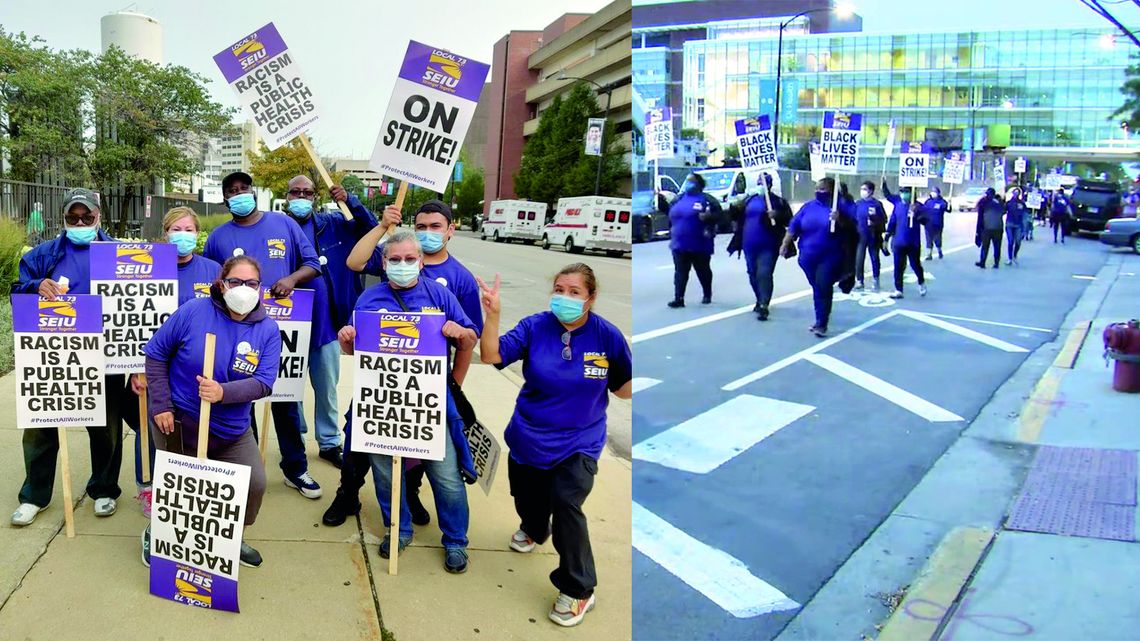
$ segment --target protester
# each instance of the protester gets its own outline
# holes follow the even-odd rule
[[[779,253],[780,245],[792,216],[790,207],[786,200],[771,192],[772,182],[771,176],[765,173],[758,178],[755,188],[733,202],[729,209],[734,221],[734,236],[728,247],[729,255],[743,251],[746,263],[746,270],[756,302],[753,310],[759,320],[764,321],[769,318],[769,308],[774,288],[774,272]],[[765,190],[771,205],[770,212],[764,194]]]
[[[210,289],[210,298],[198,298],[181,305],[144,347],[150,395],[150,415],[154,423],[152,436],[159,450],[190,456],[196,455],[201,425],[201,400],[210,402],[207,458],[251,468],[244,521],[246,527],[255,523],[266,488],[266,473],[251,426],[252,402],[270,395],[278,373],[281,345],[279,329],[260,304],[261,271],[256,260],[246,255],[228,259]],[[206,334],[216,335],[212,379],[203,378]],[[258,567],[263,562],[260,553],[242,540],[239,559],[244,566]],[[142,534],[142,561],[150,566],[150,525]]]
[[[253,178],[241,171],[228,174],[222,181],[223,194],[233,219],[216,228],[207,239],[203,253],[206,257],[222,264],[231,257],[245,255],[256,259],[270,295],[280,298],[289,296],[294,288],[319,276],[321,269],[318,257],[311,243],[294,220],[282,213],[258,211],[252,190]],[[271,404],[274,425],[282,458],[280,466],[287,486],[296,489],[306,498],[317,499],[322,493],[320,486],[310,475],[301,432],[301,417],[300,402],[277,402]]]
[[[860,198],[856,203],[855,215],[859,236],[859,241],[856,252],[856,266],[857,290],[863,290],[865,286],[865,264],[868,253],[871,261],[873,281],[873,291],[878,292],[880,288],[880,280],[881,264],[880,255],[883,245],[883,234],[885,230],[887,219],[883,205],[874,197],[875,187],[872,181],[864,181],[860,187]]]
[[[894,280],[895,290],[889,297],[893,299],[901,299],[904,295],[904,278],[907,262],[916,274],[920,296],[926,296],[925,274],[921,262],[921,242],[922,228],[930,229],[929,221],[923,212],[928,211],[927,207],[913,201],[913,189],[909,187],[902,188],[899,195],[891,195],[885,180],[883,186],[884,197],[893,205],[886,232],[894,253]]]
[[[826,336],[829,322],[835,285],[842,276],[844,253],[844,228],[854,229],[855,220],[844,213],[832,209],[833,192],[836,188],[834,178],[827,177],[817,182],[814,199],[804,204],[791,221],[781,247],[781,255],[787,257],[791,256],[792,244],[798,240],[799,264],[812,288],[815,313],[815,324],[809,329],[818,337]]]
[[[667,304],[672,308],[684,307],[684,299],[691,268],[695,272],[702,288],[702,304],[711,304],[712,288],[712,273],[710,261],[714,251],[714,240],[716,233],[716,223],[723,212],[718,202],[704,193],[705,181],[701,175],[692,172],[682,186],[682,192],[666,205],[660,197],[657,205],[661,211],[667,212],[670,220],[670,244],[674,265],[674,299]]]
[[[1007,265],[1017,264],[1021,245],[1025,235],[1025,221],[1028,211],[1024,202],[1019,188],[1014,188],[1006,205],[1005,229],[1007,244]]]
[[[1064,192],[1064,188],[1059,188],[1054,194],[1051,199],[1050,206],[1050,224],[1053,234],[1053,241],[1056,245],[1059,237],[1061,245],[1065,243],[1065,236],[1067,235],[1069,222],[1072,212],[1071,204]]]
[[[985,194],[979,201],[976,208],[978,215],[976,227],[975,244],[979,247],[981,252],[979,261],[974,264],[980,268],[984,268],[991,246],[994,253],[993,269],[998,269],[1000,262],[1003,222],[1005,206],[993,188],[988,188]]]
[[[355,311],[403,310],[410,312],[432,311],[445,313],[447,321],[443,327],[443,335],[457,343],[457,361],[463,353],[473,350],[477,337],[473,322],[468,319],[455,296],[442,285],[422,276],[423,251],[415,235],[408,231],[397,231],[382,246],[388,280],[367,289],[358,299]],[[474,465],[463,431],[463,420],[459,417],[450,386],[447,396],[448,410],[444,460],[424,462],[426,475],[432,487],[445,554],[444,569],[452,573],[465,573],[469,562],[467,553],[469,513],[465,483],[477,480]],[[390,528],[392,469],[392,458],[386,455],[369,454],[377,497],[386,526]],[[413,538],[413,525],[406,494],[401,493],[400,509],[401,515],[398,549],[403,550]],[[355,327],[346,325],[338,334],[342,349],[347,355],[354,352]],[[380,556],[389,557],[391,532],[389,528],[380,545]],[[351,432],[352,411],[350,407],[347,417],[346,434]],[[352,497],[358,490],[358,485],[345,493]]]
[[[351,309],[363,288],[361,276],[346,267],[347,256],[358,241],[377,224],[376,218],[355,195],[349,195],[342,187],[334,185],[330,191],[334,201],[346,203],[352,215],[351,221],[339,211],[333,212],[316,211],[314,207],[317,193],[313,181],[307,176],[299,175],[289,180],[286,198],[286,213],[297,223],[316,252],[321,266],[321,275],[308,283],[314,291],[314,305],[308,363],[309,377],[313,389],[315,402],[314,412],[315,434],[321,458],[340,468],[343,460],[338,425],[337,384],[340,377],[340,349],[336,336],[337,330],[351,323]],[[302,412],[300,420],[304,433],[304,416]]]
[[[19,279],[12,287],[13,294],[37,294],[51,301],[61,294],[90,294],[90,245],[92,241],[115,241],[101,229],[101,213],[97,195],[88,189],[77,188],[66,193],[63,205],[64,230],[56,239],[39,244],[22,257],[19,264]],[[106,426],[88,427],[92,473],[86,487],[86,494],[93,499],[95,516],[105,517],[114,514],[121,491],[118,482],[122,456],[122,423],[125,417],[121,412],[137,407],[137,401],[132,404],[124,374],[104,376]],[[56,457],[59,449],[58,433],[55,428],[24,429],[22,439],[26,477],[18,495],[19,505],[11,517],[14,526],[28,526],[51,501],[55,480]]]
[[[1123,200],[1123,217],[1136,217],[1139,210],[1140,212],[1140,187],[1134,180],[1129,187],[1129,191],[1125,196]]]
[[[926,236],[926,247],[927,251],[925,260],[929,261],[933,259],[933,250],[937,247],[939,260],[944,259],[942,238],[946,213],[950,210],[950,204],[942,197],[940,188],[934,186],[930,191],[929,196],[925,202],[921,204],[919,211],[925,221],[923,224]]]
[[[610,392],[624,400],[632,397],[632,366],[630,349],[621,332],[612,324],[592,311],[597,292],[595,275],[589,266],[578,262],[564,268],[555,276],[549,310],[523,318],[514,328],[500,337],[500,278],[490,287],[480,280],[486,322],[480,342],[481,361],[501,369],[522,360],[524,382],[504,436],[509,449],[508,468],[510,488],[521,523],[508,545],[517,552],[528,553],[552,535],[560,564],[549,577],[559,592],[548,617],[560,626],[576,626],[595,605],[596,574],[583,505],[591,492],[606,439],[606,410]]]

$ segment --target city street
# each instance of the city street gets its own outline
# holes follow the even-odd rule
[[[955,212],[948,220],[945,260],[927,262],[930,296],[921,299],[911,275],[904,300],[895,302],[880,295],[837,296],[828,339],[811,336],[812,303],[803,275],[793,261],[780,261],[771,321],[759,324],[750,312],[753,302],[742,263],[726,256],[727,235],[718,236],[712,305],[699,305],[699,286],[693,276],[685,310],[668,310],[673,272],[666,242],[637,246],[635,342],[637,404],[634,416],[634,627],[636,639],[774,639],[913,488],[1033,350],[1055,338],[1060,324],[1107,258],[1106,248],[1092,240],[1072,238],[1066,246],[1054,245],[1043,229],[1023,246],[1021,266],[979,270],[973,240],[975,215]],[[892,277],[884,264],[884,290]]]

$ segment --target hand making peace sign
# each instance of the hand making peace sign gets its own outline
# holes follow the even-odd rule
[[[499,295],[501,283],[500,275],[496,273],[493,287],[489,287],[480,277],[476,277],[476,279],[481,291],[481,301],[484,309],[487,314],[498,314],[501,310],[501,303]]]

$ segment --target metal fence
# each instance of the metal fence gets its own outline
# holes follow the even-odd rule
[[[149,212],[147,211],[147,195],[124,196],[113,192],[100,194],[104,228],[112,231],[119,220],[123,201],[127,200],[127,223],[124,237],[157,240],[162,238],[162,219],[166,212],[175,207],[184,206],[191,208],[201,216],[227,212],[223,204],[151,195]],[[63,228],[63,204],[65,195],[71,188],[43,184],[6,180],[0,180],[0,217],[26,224],[33,211],[38,209],[41,213],[45,228],[42,238],[50,238],[58,234]]]

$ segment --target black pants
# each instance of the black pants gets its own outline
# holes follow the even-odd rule
[[[275,433],[277,437],[282,458],[280,465],[282,472],[287,476],[292,477],[300,475],[308,470],[307,459],[303,437],[300,431],[301,419],[301,404],[297,402],[271,402],[270,407]],[[257,404],[251,408],[251,425],[256,435],[258,433],[257,418]]]
[[[712,290],[712,273],[710,265],[711,256],[707,254],[674,250],[672,254],[675,268],[674,281],[675,300],[683,300],[689,277],[690,268],[695,270],[705,298],[711,298]]]
[[[765,308],[769,306],[774,290],[774,272],[778,257],[778,248],[766,248],[755,253],[745,252],[746,258],[746,270],[757,304]]]
[[[371,467],[371,462],[367,453],[351,451],[351,425],[349,418],[352,414],[352,404],[345,416],[342,465],[340,472],[340,483],[337,490],[339,500],[354,503],[359,503],[359,492]]]
[[[1056,243],[1059,239],[1063,244],[1066,232],[1063,220],[1057,219],[1053,219],[1049,222],[1052,228],[1054,241]]]
[[[561,592],[575,599],[585,599],[592,595],[597,581],[585,514],[581,509],[592,488],[597,470],[597,461],[579,452],[548,470],[527,466],[508,457],[508,472],[511,492],[520,521],[520,529],[537,543],[543,543],[552,533],[554,546],[559,555],[559,567],[550,574],[551,583]]]
[[[994,265],[998,265],[1000,261],[1002,238],[1003,233],[1001,229],[993,230],[988,230],[984,229],[981,234],[981,248],[980,263],[985,264],[989,253],[990,246],[992,245],[994,253]]]
[[[942,240],[943,232],[943,226],[926,225],[925,229],[926,233],[926,245],[928,254],[932,254],[934,248],[937,248],[940,258],[943,254],[942,250],[943,244]]]
[[[906,266],[909,261],[910,268],[915,272],[919,285],[924,284],[924,273],[921,261],[921,250],[920,246],[896,246],[894,249],[894,282],[896,291],[902,291]]]
[[[875,279],[880,278],[881,262],[880,254],[882,245],[882,236],[873,232],[870,239],[861,236],[856,251],[856,279],[860,284],[864,284],[865,267],[866,257],[870,257],[872,268],[872,274]]]
[[[134,420],[137,425],[138,399],[126,386],[126,375],[118,374],[104,377],[106,426],[88,427],[92,474],[86,486],[86,492],[92,499],[107,498],[117,499],[122,493],[118,482],[122,460],[123,412],[134,415]],[[56,461],[59,448],[58,431],[54,428],[24,429],[22,439],[26,476],[19,493],[19,503],[30,503],[42,508],[49,504],[52,497],[56,473]]]

